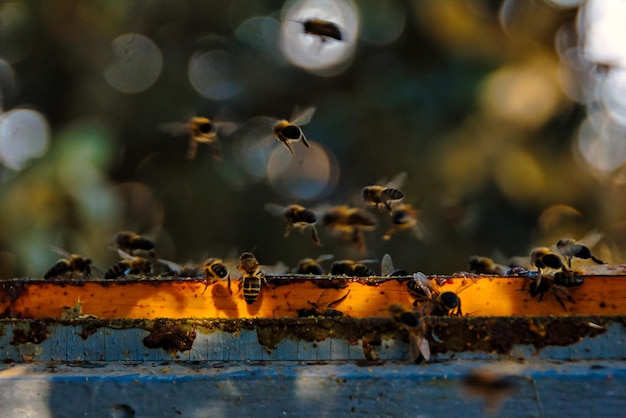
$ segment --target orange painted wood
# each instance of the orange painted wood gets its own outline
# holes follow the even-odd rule
[[[155,279],[108,281],[99,280],[73,281],[53,281],[18,279],[0,282],[0,311],[3,317],[26,318],[61,318],[63,308],[73,307],[80,299],[83,313],[105,319],[128,318],[234,318],[257,317],[266,318],[297,317],[300,309],[312,309],[315,303],[320,311],[324,311],[330,303],[336,301],[347,294],[346,299],[330,307],[352,317],[388,316],[388,307],[397,302],[410,309],[414,300],[406,286],[407,279],[350,279],[344,289],[321,288],[316,284],[329,284],[329,279],[299,278],[295,280],[268,276],[269,286],[263,286],[259,298],[250,306],[245,302],[236,280],[232,284],[230,293],[225,282],[214,283],[203,293],[206,284],[198,279]],[[585,276],[584,285],[568,290],[576,303],[564,301],[564,310],[552,293],[546,293],[542,301],[530,297],[527,289],[528,279],[516,277],[480,277],[472,285],[464,288],[460,294],[464,315],[476,316],[579,315],[626,315],[626,276],[612,275],[608,276]],[[458,277],[442,287],[442,291],[454,291],[470,280]]]

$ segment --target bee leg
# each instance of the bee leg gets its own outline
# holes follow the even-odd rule
[[[228,281],[228,288],[231,295],[233,294],[231,287],[231,282],[230,273],[227,277]]]
[[[198,142],[194,139],[192,138],[189,143],[188,149],[186,154],[186,158],[191,160],[195,159],[197,152]]]
[[[288,222],[286,228],[284,236],[285,238],[288,237],[291,231],[293,226],[292,222]]]
[[[207,278],[205,283],[205,287],[202,293],[203,294],[205,293],[208,288],[209,284],[209,279]]]
[[[284,140],[282,140],[282,141],[288,149],[294,158],[296,158],[295,152],[293,150],[291,146],[288,141]]]
[[[316,229],[314,225],[311,225],[312,234],[312,238],[313,242],[317,245],[322,245],[318,234]]]
[[[311,146],[310,143],[309,143],[304,135],[305,134],[302,134],[301,139],[304,145],[308,148],[312,147]]]
[[[384,206],[387,210],[390,215],[394,214],[393,213],[391,205],[389,201],[385,201],[383,202],[382,202]]]
[[[598,264],[606,264],[605,262],[592,255],[591,257],[592,261],[593,261]]]
[[[360,253],[364,253],[365,251],[365,244],[364,237],[361,231],[357,228],[353,228],[353,232],[352,241],[355,245],[357,249]]]

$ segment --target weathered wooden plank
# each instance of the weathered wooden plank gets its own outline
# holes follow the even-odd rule
[[[467,390],[466,377],[475,371],[500,366],[505,371],[512,362],[461,361],[457,360],[424,366],[390,362],[377,366],[361,367],[352,363],[304,364],[295,363],[249,364],[204,363],[200,364],[164,364],[148,362],[143,365],[112,364],[56,365],[42,364],[0,365],[0,405],[15,416],[208,416],[217,417],[240,416],[293,416],[306,417],[345,416],[386,416],[401,417],[461,415],[465,417],[482,417],[492,415],[511,417],[553,417],[622,416],[626,405],[626,366],[624,362],[603,361],[558,363],[542,360],[524,364],[516,363],[517,372],[506,380],[509,390],[503,392],[493,388],[481,395]]]

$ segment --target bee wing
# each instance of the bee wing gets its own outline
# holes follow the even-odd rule
[[[171,135],[178,136],[189,133],[189,124],[184,122],[170,122],[168,123],[164,123],[157,125],[157,128],[163,132],[167,133]]]
[[[161,259],[157,259],[157,262],[164,265],[171,271],[178,274],[182,271],[182,266],[174,262],[167,260]]]
[[[296,125],[305,125],[309,123],[313,116],[316,110],[316,107],[309,107],[304,109],[300,109],[297,105],[294,109],[290,122]]]
[[[50,248],[55,252],[61,255],[62,256],[70,258],[72,254],[60,248],[55,246],[51,246]]]
[[[388,254],[384,254],[381,264],[381,276],[386,277],[386,276],[390,276],[393,271],[395,270],[391,256]]]
[[[223,121],[225,122],[214,122],[214,125],[216,129],[220,134],[229,135],[233,133],[236,130],[238,126],[236,123],[231,122],[227,122]]]
[[[318,263],[322,263],[322,262],[330,260],[334,258],[334,255],[330,254],[323,254],[318,257],[317,257],[315,261]]]
[[[389,188],[394,188],[399,189],[403,184],[407,177],[407,173],[405,172],[401,172],[397,174],[390,180],[390,181],[386,183],[384,187]]]
[[[135,258],[121,249],[117,249],[117,251],[120,257],[123,259],[131,260]]]
[[[337,305],[347,298],[351,290],[348,290],[342,297],[337,295],[341,293],[340,289],[328,288],[323,291],[320,295],[315,304],[319,309],[324,310],[332,307]]]
[[[603,238],[603,234],[597,230],[593,230],[577,241],[578,244],[582,244],[590,248],[592,248]]]
[[[368,264],[374,264],[379,262],[381,260],[375,259],[367,259],[363,260],[360,260],[355,263]]]
[[[260,268],[265,271],[266,276],[267,275],[278,275],[287,273],[289,271],[289,267],[281,261],[280,261],[273,265],[270,266],[266,265],[261,265]]]
[[[419,288],[425,293],[429,300],[437,291],[432,282],[423,272],[418,272],[413,274],[413,280],[417,283]]]
[[[413,331],[409,331],[409,353],[411,361],[414,362],[418,359],[420,355],[424,357],[425,361],[429,361],[430,357],[430,349],[429,344],[427,339],[417,333]]]
[[[266,203],[264,207],[268,212],[274,216],[284,216],[284,213],[285,207],[274,203]]]

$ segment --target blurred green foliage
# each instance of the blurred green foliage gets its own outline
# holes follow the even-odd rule
[[[129,228],[155,239],[160,257],[182,263],[253,249],[261,263],[294,265],[300,258],[329,253],[339,258],[380,258],[387,251],[401,269],[441,274],[467,269],[467,258],[474,254],[500,256],[527,255],[533,245],[552,244],[563,234],[579,237],[595,227],[607,237],[600,258],[619,260],[624,242],[624,203],[620,187],[609,177],[596,176],[575,161],[571,140],[586,111],[563,94],[554,39],[558,29],[576,19],[576,9],[559,9],[538,0],[523,2],[503,20],[500,13],[503,2],[490,0],[355,1],[361,15],[360,39],[350,66],[338,75],[323,77],[286,63],[277,45],[282,1],[135,1],[23,0],[0,5],[0,23],[7,23],[7,6],[17,7],[19,18],[1,26],[0,57],[10,63],[18,81],[13,91],[3,87],[3,109],[23,106],[41,111],[52,127],[49,152],[18,172],[0,167],[0,277],[40,276],[57,257],[50,245],[90,257],[104,270],[118,257],[108,247],[116,231]],[[381,238],[390,221],[380,212],[380,227],[366,234],[368,254],[360,255],[322,230],[323,248],[315,247],[305,233],[283,238],[284,221],[265,212],[265,203],[295,203],[263,181],[251,177],[234,155],[237,135],[223,139],[224,159],[215,162],[201,146],[196,160],[186,160],[187,137],[173,137],[157,128],[162,123],[184,120],[191,115],[221,115],[240,124],[258,115],[288,117],[295,105],[318,107],[305,133],[335,154],[341,172],[336,186],[328,195],[299,203],[313,207],[322,204],[357,204],[361,188],[406,170],[405,201],[418,209],[428,238],[421,241],[404,232],[385,242]],[[128,95],[113,88],[102,74],[115,59],[110,42],[125,33],[139,33],[151,39],[161,51],[163,66],[157,81],[145,91]],[[188,62],[195,53],[213,48],[216,43],[237,58],[229,74],[240,92],[225,101],[210,100],[197,93],[188,80]],[[556,210],[541,218],[547,208],[560,204],[576,210]],[[245,21],[255,17],[271,18],[261,27]]]

